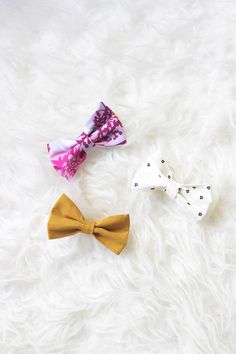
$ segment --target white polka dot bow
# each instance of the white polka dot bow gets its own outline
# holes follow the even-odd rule
[[[205,215],[212,201],[211,189],[211,185],[187,185],[174,181],[172,177],[172,172],[165,159],[161,158],[159,154],[155,154],[151,156],[138,173],[134,176],[132,183],[132,189],[141,189],[160,190],[164,192],[171,198],[176,200],[180,204],[191,212],[197,219],[197,220],[201,220]]]

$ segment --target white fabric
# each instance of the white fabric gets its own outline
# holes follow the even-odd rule
[[[201,220],[205,215],[212,201],[211,185],[193,185],[176,182],[172,176],[172,172],[166,160],[159,153],[155,153],[147,160],[136,174],[132,181],[132,189],[148,189],[155,191],[156,189],[161,190],[167,194],[171,198],[176,200],[178,204],[189,210],[197,220]]]

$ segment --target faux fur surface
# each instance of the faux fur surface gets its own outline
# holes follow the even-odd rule
[[[138,0],[51,0],[2,0],[0,4],[0,61],[1,145],[0,194],[1,198],[0,285],[0,354],[236,354],[236,188],[235,184],[236,162],[236,74],[235,70],[236,52],[236,1]],[[87,119],[94,111],[101,100],[114,110],[123,123],[127,136],[127,144],[119,147],[93,149],[76,177],[69,183],[52,169],[45,144],[61,136],[74,138],[80,134]],[[82,235],[51,241],[47,240],[47,220],[51,207],[63,192],[69,195],[87,216],[95,219],[118,213],[131,213],[131,229],[128,246],[120,256],[113,255],[91,237]],[[156,150],[161,151],[174,169],[175,178],[186,183],[208,183],[212,185],[214,202],[208,215],[200,224],[183,212],[178,205],[159,192],[154,195],[150,192],[131,190],[130,181],[143,160]]]

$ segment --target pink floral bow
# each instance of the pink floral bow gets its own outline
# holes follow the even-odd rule
[[[87,151],[94,146],[111,146],[125,144],[126,140],[124,130],[122,124],[114,112],[102,102],[101,102],[96,112],[91,117],[86,124],[83,132],[76,140],[60,139],[47,144],[49,156],[56,171],[69,180],[75,175],[80,166],[85,160],[87,157]]]

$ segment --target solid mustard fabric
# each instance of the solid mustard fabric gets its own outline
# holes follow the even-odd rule
[[[96,239],[109,249],[119,255],[127,243],[130,224],[129,215],[115,215],[107,217],[98,221],[86,220],[79,209],[70,198],[63,194],[58,200],[52,209],[48,222],[48,239],[54,239],[69,236],[81,232],[87,234],[94,235]]]

